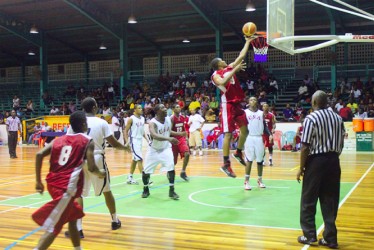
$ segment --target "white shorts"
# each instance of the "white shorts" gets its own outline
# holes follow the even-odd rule
[[[86,163],[83,168],[84,170],[84,184],[83,189],[82,196],[85,197],[89,196],[91,185],[92,184],[96,196],[100,196],[103,192],[107,192],[111,191],[110,186],[110,178],[109,171],[106,164],[105,159],[105,157],[101,154],[95,154],[94,156],[96,165],[97,165],[99,169],[105,169],[106,173],[106,177],[102,179],[98,178],[97,176],[92,173],[88,171],[88,167]]]
[[[264,157],[265,150],[262,136],[254,136],[248,135],[246,139],[245,146],[245,150],[244,150],[246,157],[247,161],[254,162],[252,161],[256,160],[256,162],[262,162]]]
[[[170,171],[174,170],[174,158],[171,146],[161,151],[153,149],[152,147],[149,147],[146,155],[144,167],[144,173],[149,174],[153,174],[156,167],[160,164],[161,164],[161,171]]]
[[[143,138],[132,138],[130,139],[130,143],[132,154],[132,160],[137,161],[141,161],[143,160],[142,153],[142,146]]]

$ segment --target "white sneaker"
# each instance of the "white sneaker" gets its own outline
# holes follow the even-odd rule
[[[203,156],[203,151],[199,151],[199,156]]]
[[[244,184],[245,191],[246,190],[252,190],[252,188],[249,183],[249,182],[246,181]]]
[[[139,183],[135,180],[132,178],[128,178],[127,183],[128,184],[138,185]]]
[[[193,154],[193,156],[196,156],[196,151],[194,149]]]
[[[260,180],[258,178],[257,183],[259,188],[266,188],[265,184]]]

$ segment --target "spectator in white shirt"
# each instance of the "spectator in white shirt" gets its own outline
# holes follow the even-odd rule
[[[344,107],[342,99],[338,99],[340,100],[335,104],[335,112],[338,113],[339,113],[340,109]]]
[[[190,109],[191,114],[188,121],[190,135],[189,142],[190,149],[193,149],[193,156],[196,156],[196,149],[199,149],[199,155],[201,156],[203,155],[202,148],[202,144],[201,131],[203,126],[205,122],[205,120],[200,114],[196,113],[196,109],[192,109],[191,111]]]

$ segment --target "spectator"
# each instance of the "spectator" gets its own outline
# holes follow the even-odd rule
[[[199,101],[197,101],[196,97],[193,96],[192,98],[192,102],[190,103],[188,107],[190,111],[193,110],[198,111],[196,110],[201,108],[201,105]]]
[[[41,127],[40,123],[36,123],[36,124],[33,129],[33,133],[31,134],[30,135],[28,141],[27,145],[28,144],[31,144],[34,138],[40,138],[40,132],[42,131],[42,127]],[[36,141],[35,144],[37,144]]]
[[[59,115],[60,110],[56,107],[53,105],[50,111],[50,115]]]
[[[13,108],[16,112],[20,107],[20,100],[16,94],[13,99]]]
[[[343,103],[343,105],[344,107],[340,109],[339,114],[342,117],[343,121],[352,121],[352,118],[353,116],[351,108],[348,107],[347,104]]]
[[[358,110],[358,105],[354,100],[353,98],[350,98],[348,103],[347,106],[347,107],[351,109],[353,116]]]
[[[206,112],[205,116],[205,120],[208,122],[216,122],[216,115],[212,109],[210,109]]]
[[[31,100],[29,100],[26,106],[26,114],[29,115],[34,112],[33,101]]]
[[[278,84],[275,78],[276,77],[270,77],[269,80],[269,93],[274,93],[276,94],[278,90]]]
[[[48,106],[49,105],[52,103],[53,103],[53,98],[49,95],[48,91],[44,91],[42,97],[42,101],[43,99],[44,104]]]
[[[343,100],[341,99],[340,98],[336,104],[335,103],[334,111],[339,114],[339,113],[341,109],[341,108],[345,107],[343,105]]]
[[[286,104],[286,108],[283,111],[283,115],[284,121],[294,121],[293,116],[293,112],[294,112],[292,108],[291,109],[290,104]]]
[[[68,86],[65,93],[63,95],[64,99],[66,96],[75,97],[76,90],[75,89],[73,85],[71,84],[69,85]]]
[[[70,101],[68,107],[68,108],[70,112],[71,113],[75,113],[73,112],[77,111],[77,109],[73,101]]]
[[[212,95],[211,100],[209,103],[209,108],[213,110],[216,116],[218,115],[219,111],[219,102],[217,101],[215,96],[213,96]]]
[[[368,116],[367,112],[364,112],[364,111],[361,107],[358,112],[359,113],[357,113],[353,116],[356,117],[363,118],[363,119],[368,117]]]
[[[297,100],[295,101],[300,102],[302,100],[306,100],[309,96],[308,88],[305,83],[304,81],[300,86],[298,90],[298,93]]]

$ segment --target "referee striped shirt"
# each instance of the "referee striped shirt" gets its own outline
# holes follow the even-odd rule
[[[326,109],[322,109],[313,112],[306,117],[303,124],[303,134],[301,140],[302,143],[306,143],[310,145],[310,155],[320,154],[332,152],[341,153],[343,148],[345,131],[344,124],[341,117],[332,111]]]

